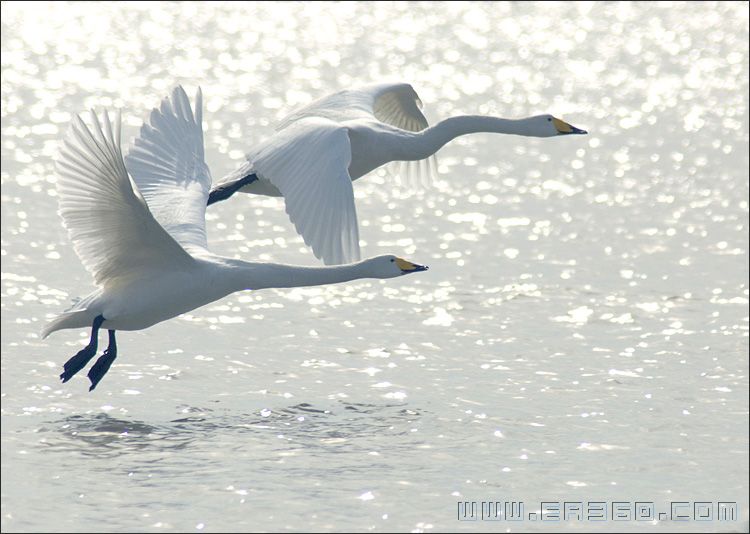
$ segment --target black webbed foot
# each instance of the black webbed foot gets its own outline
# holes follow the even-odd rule
[[[109,346],[97,360],[89,371],[88,376],[91,382],[90,391],[94,389],[109,370],[117,355],[117,350],[114,330],[109,330]]]
[[[96,353],[98,341],[98,332],[100,327],[104,320],[103,315],[98,315],[93,322],[90,343],[64,364],[64,370],[60,377],[63,383],[67,382],[78,372],[86,366]]]
[[[238,180],[218,187],[211,191],[206,205],[210,205],[216,202],[228,199],[230,197],[241,188],[259,179],[256,174],[252,173]]]
[[[64,364],[64,371],[60,375],[60,379],[64,383],[71,379],[74,375],[86,366],[96,353],[96,346],[87,345],[87,346],[70,359]]]

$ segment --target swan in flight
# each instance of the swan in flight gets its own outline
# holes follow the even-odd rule
[[[430,127],[420,109],[421,101],[411,85],[404,83],[371,85],[326,96],[296,111],[281,121],[275,134],[254,149],[239,168],[227,176],[210,192],[208,204],[227,199],[237,191],[263,195],[284,197],[288,215],[305,242],[325,264],[339,264],[360,260],[358,227],[352,181],[387,163],[395,161],[410,162],[402,171],[413,183],[415,176],[424,183],[437,166],[433,156],[441,147],[456,137],[473,133],[485,132],[544,137],[588,133],[550,115],[541,115],[516,120],[474,115],[451,117]]]
[[[67,134],[58,162],[59,179],[57,184],[60,212],[77,254],[99,288],[44,326],[42,338],[57,330],[92,326],[90,343],[65,363],[61,379],[66,383],[96,355],[99,328],[107,328],[110,344],[88,372],[92,391],[111,366],[117,355],[115,331],[143,329],[241,290],[321,285],[363,278],[390,278],[428,269],[394,256],[380,256],[349,265],[333,267],[310,267],[241,261],[212,254],[208,249],[204,216],[212,178],[204,159],[201,91],[197,91],[194,115],[183,87],[177,87],[152,113],[127,157],[127,171],[120,147],[121,133],[119,113],[113,126],[105,110],[101,122],[91,111],[92,129],[76,116]]]

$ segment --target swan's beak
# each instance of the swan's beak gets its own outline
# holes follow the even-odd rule
[[[553,123],[559,134],[587,134],[588,132],[584,130],[575,127],[557,118],[553,118]]]
[[[402,274],[406,274],[428,270],[427,266],[418,265],[402,259],[397,257],[396,262],[397,266],[402,270]]]

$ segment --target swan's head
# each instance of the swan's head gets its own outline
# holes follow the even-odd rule
[[[573,126],[549,114],[544,114],[526,119],[529,130],[529,135],[539,137],[549,137],[562,135],[579,134],[587,134],[588,132]]]
[[[428,270],[427,266],[418,265],[393,255],[384,255],[365,260],[363,263],[371,277],[376,278],[391,278],[408,274]]]

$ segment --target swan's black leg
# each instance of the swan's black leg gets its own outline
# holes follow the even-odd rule
[[[115,359],[117,354],[117,350],[115,336],[115,330],[108,330],[109,336],[109,345],[102,355],[97,360],[89,371],[88,376],[91,382],[91,385],[88,391],[92,391],[107,372]]]
[[[210,192],[207,204],[208,206],[216,202],[228,199],[231,196],[241,188],[259,179],[256,174],[252,173],[238,180],[223,185],[216,188]]]
[[[64,383],[68,381],[90,361],[96,353],[98,341],[98,332],[102,324],[105,319],[102,315],[98,315],[93,322],[90,343],[64,364],[64,371],[60,377]]]

